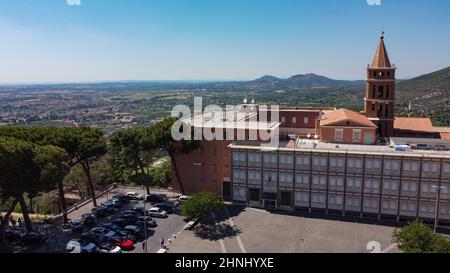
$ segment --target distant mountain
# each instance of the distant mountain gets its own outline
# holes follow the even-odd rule
[[[267,83],[270,82],[279,82],[283,80],[274,76],[268,75],[264,75],[266,76],[262,76],[262,77],[255,80],[253,82]]]
[[[239,88],[243,90],[262,90],[285,89],[292,89],[315,88],[329,88],[347,86],[352,86],[357,85],[363,82],[353,81],[336,80],[328,78],[323,76],[310,73],[308,74],[298,74],[286,79],[282,79],[274,76],[268,75],[263,76],[255,80],[246,82],[237,82],[233,83],[234,88]]]
[[[443,91],[450,90],[450,66],[441,70],[427,74],[411,79],[402,81],[397,84],[397,90],[405,92],[412,91]]]

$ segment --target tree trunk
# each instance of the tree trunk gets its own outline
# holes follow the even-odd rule
[[[172,153],[168,156],[170,156],[174,170],[177,181],[180,188],[181,193],[184,194],[185,194],[184,186],[183,185],[179,174],[178,169],[175,158],[175,157]]]
[[[138,161],[139,167],[144,178],[145,178],[145,174],[146,175],[144,167],[142,162],[140,158],[138,158]],[[145,181],[146,191],[147,191],[147,195],[150,195],[151,193],[149,183],[149,181]]]
[[[28,195],[29,199],[29,203],[30,211],[29,209],[30,213],[34,213],[33,206],[33,197],[29,196]]]
[[[12,213],[15,209],[17,205],[18,201],[16,198],[13,203],[9,209],[3,217],[2,220],[0,228],[0,241],[1,247],[6,253],[7,245],[5,234],[6,229],[9,223],[9,219]]]
[[[84,200],[84,194],[83,189],[78,179],[78,177],[76,180],[78,192],[79,192],[79,195],[82,200]]]
[[[58,184],[59,191],[59,195],[60,201],[61,211],[63,214],[63,218],[64,224],[67,224],[68,222],[67,212],[67,208],[64,193],[64,189],[63,182],[61,179]]]
[[[33,230],[33,226],[30,218],[29,215],[28,209],[24,198],[23,196],[19,196],[18,199],[19,202],[22,210],[22,212],[24,219],[25,225],[27,232],[32,232]]]
[[[97,207],[97,202],[94,189],[92,178],[90,172],[90,167],[88,162],[86,162],[81,164],[85,173],[87,180],[88,187],[92,198],[92,200],[94,207]]]

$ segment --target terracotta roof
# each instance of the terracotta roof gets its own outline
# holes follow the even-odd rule
[[[450,132],[441,132],[440,135],[441,139],[446,140],[450,140]]]
[[[320,126],[331,126],[329,125],[344,126],[348,125],[352,126],[369,127],[378,127],[374,123],[365,116],[361,114],[354,112],[344,108],[331,112],[325,114],[320,122]]]
[[[424,132],[428,132],[432,133],[436,132],[432,124],[432,122],[430,118],[402,118],[396,117],[395,120],[394,125],[394,129],[399,130],[411,131]]]
[[[434,127],[434,128],[436,132],[445,133],[450,133],[450,127]]]
[[[392,66],[391,65],[386,48],[384,42],[384,37],[381,37],[380,42],[378,47],[374,58],[372,63],[371,68],[389,68]]]

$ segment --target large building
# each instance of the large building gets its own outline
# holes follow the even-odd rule
[[[176,157],[177,166],[186,193],[193,193],[205,190],[218,193],[226,200],[249,206],[271,209],[318,211],[363,217],[388,218],[398,221],[402,219],[433,219],[437,214],[442,222],[450,222],[450,140],[438,138],[447,134],[434,129],[429,119],[394,118],[395,92],[395,67],[390,62],[382,35],[372,64],[368,66],[365,96],[365,111],[358,113],[346,109],[326,108],[305,108],[265,109],[256,104],[243,104],[234,109],[237,118],[230,124],[224,123],[221,114],[215,121],[211,113],[202,114],[185,121],[194,125],[203,120],[202,127],[213,131],[222,130],[225,137],[229,132],[242,137],[237,140],[202,140],[199,149]],[[269,132],[277,132],[278,146],[265,147],[260,135],[250,133],[261,128]],[[173,174],[173,187],[179,191],[179,183]],[[277,121],[271,121],[271,117],[277,117]]]

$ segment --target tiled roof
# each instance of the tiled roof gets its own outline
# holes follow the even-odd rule
[[[372,63],[371,68],[389,68],[392,66],[391,65],[387,52],[384,42],[384,38],[383,36],[380,40],[380,43],[378,47],[374,58]]]
[[[450,140],[450,132],[441,132],[440,135],[441,139],[446,140]]]
[[[431,119],[427,118],[401,118],[397,117],[396,119],[395,117],[394,128],[396,130],[414,131],[421,132],[428,132],[433,133],[437,131],[433,127]]]
[[[333,125],[338,126],[343,126],[348,125],[366,127],[378,127],[374,123],[365,116],[361,114],[352,111],[344,108],[328,113],[324,115],[320,123],[321,126],[329,126]]]

